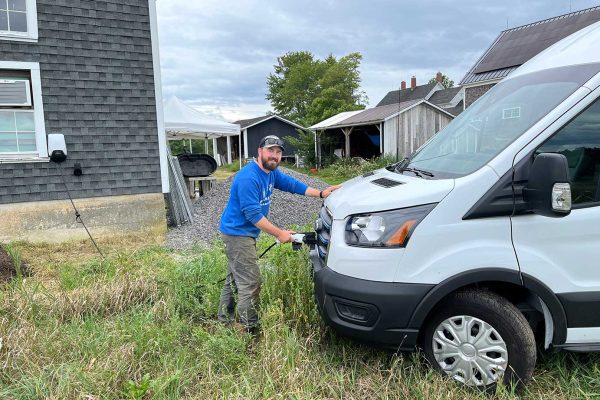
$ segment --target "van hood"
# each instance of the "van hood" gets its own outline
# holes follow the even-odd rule
[[[343,183],[341,188],[332,193],[325,201],[326,208],[332,213],[334,219],[344,219],[348,216],[354,214],[374,212],[415,206],[439,202],[454,189],[454,179],[445,179],[441,180],[425,179],[414,176],[395,173],[384,169],[380,169],[352,179]]]

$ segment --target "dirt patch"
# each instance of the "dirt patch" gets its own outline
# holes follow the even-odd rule
[[[0,283],[5,283],[17,276],[17,271],[12,259],[5,249],[0,246]],[[21,270],[23,276],[29,276],[29,270],[26,265],[22,263]]]

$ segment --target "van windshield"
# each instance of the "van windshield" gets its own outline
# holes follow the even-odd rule
[[[517,138],[570,95],[600,70],[600,64],[581,65],[557,68],[528,74],[503,81],[495,86],[462,113],[407,160],[397,167],[397,172],[415,170],[428,172],[435,179],[460,177],[474,172],[487,163]]]

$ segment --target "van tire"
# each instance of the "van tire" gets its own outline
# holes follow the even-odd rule
[[[461,370],[474,362],[485,366],[490,354],[495,364],[496,360],[505,360],[501,354],[506,354],[508,361],[503,377],[494,378],[495,368],[490,368],[492,375],[486,381],[481,372],[473,373],[473,378],[467,379],[471,385],[487,392],[495,392],[498,380],[502,379],[505,384],[522,387],[531,379],[536,361],[536,344],[533,332],[523,314],[508,300],[493,292],[485,290],[464,290],[451,294],[442,300],[429,316],[422,332],[420,343],[427,359],[433,367],[447,376],[451,376],[458,381],[467,380]],[[490,347],[481,343],[488,339],[499,343],[499,348],[505,346],[505,353],[492,351],[484,353],[479,350]],[[460,336],[468,338],[463,342],[466,346],[459,347],[461,356],[443,358],[454,351],[453,343],[461,343]],[[472,324],[471,330],[460,331],[460,327],[470,325],[454,325],[463,323]],[[458,372],[445,372],[442,367],[442,362],[446,369],[458,368]],[[457,328],[454,338],[451,331],[445,330],[448,326],[452,329]],[[477,359],[473,362],[463,361],[464,356],[468,360]],[[472,340],[479,348],[469,344]],[[436,360],[435,350],[441,361]],[[479,358],[479,354],[484,354],[486,358]],[[482,331],[481,337],[476,337]],[[445,339],[450,343],[448,346]]]

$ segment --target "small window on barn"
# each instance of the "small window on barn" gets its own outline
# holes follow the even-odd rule
[[[36,0],[0,0],[0,40],[36,41],[38,37]]]
[[[43,159],[47,158],[46,138],[41,97],[41,87],[38,63],[28,63],[0,61],[0,161],[5,162],[12,160],[18,161],[22,160]]]

